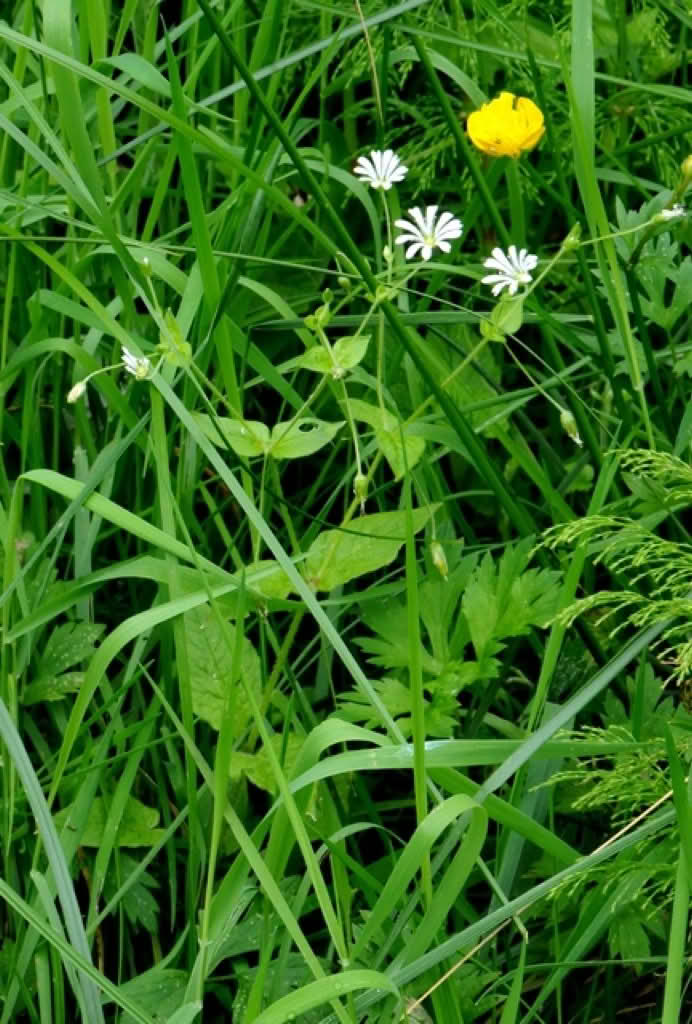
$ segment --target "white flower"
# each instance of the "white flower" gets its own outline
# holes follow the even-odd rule
[[[409,259],[415,256],[420,249],[422,258],[427,261],[431,257],[433,248],[437,247],[447,254],[451,248],[448,240],[458,238],[462,232],[463,224],[451,213],[444,211],[436,222],[437,206],[427,206],[424,213],[417,207],[408,210],[413,220],[397,219],[394,224],[405,232],[394,239],[397,244],[411,243],[406,250],[405,257]]]
[[[138,357],[133,354],[124,346],[122,346],[122,358],[125,369],[138,380],[143,380],[148,378],[151,372],[151,364],[149,359],[145,357]]]
[[[499,273],[487,275],[480,280],[485,284],[493,284],[492,292],[495,297],[507,286],[511,296],[516,293],[520,284],[528,284],[532,279],[530,272],[537,266],[538,260],[537,256],[522,248],[518,253],[515,245],[510,245],[506,255],[500,248],[494,248],[490,257],[484,261],[484,267],[498,271]]]
[[[404,179],[408,170],[390,148],[384,152],[372,150],[369,157],[360,156],[356,162],[354,172],[362,181],[368,183],[372,188],[389,190],[393,184]]]
[[[685,216],[687,211],[683,205],[679,203],[668,209],[663,209],[653,218],[658,222],[665,222]]]

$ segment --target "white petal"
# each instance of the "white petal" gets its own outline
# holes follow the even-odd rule
[[[436,238],[439,239],[457,238],[461,235],[463,226],[461,222],[454,218],[451,223],[446,224],[442,227],[438,226],[435,233]]]
[[[502,250],[498,248],[494,248],[490,257],[485,260],[483,265],[489,269],[496,269],[506,274],[514,274],[514,268]]]
[[[395,244],[403,244],[409,242],[415,242],[422,243],[422,237],[419,231],[413,229],[408,232],[395,238]]]
[[[513,269],[517,269],[519,265],[518,258],[517,250],[514,245],[510,245],[508,249],[508,257]]]
[[[426,207],[425,214],[425,226],[424,230],[426,234],[434,234],[434,229],[436,216],[438,207],[435,205]]]
[[[487,275],[481,279],[481,283],[488,284],[492,284],[496,282],[500,282],[503,284],[511,284],[512,278],[503,273],[493,274]]]
[[[451,251],[451,245],[446,241],[438,238],[437,245],[443,252],[448,253]]]
[[[423,245],[421,254],[423,259],[427,261],[431,258],[432,252],[432,248],[428,245]]]
[[[417,230],[424,234],[428,233],[426,220],[419,207],[414,207],[408,211]]]
[[[498,296],[509,282],[505,280],[498,283],[492,288],[492,292],[493,296]]]
[[[406,259],[410,259],[415,256],[419,249],[424,248],[422,242],[418,240],[408,247],[405,254]]]

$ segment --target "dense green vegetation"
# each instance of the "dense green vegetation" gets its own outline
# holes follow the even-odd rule
[[[0,23],[0,534],[3,562],[0,665],[0,1024],[376,1022],[652,1022],[692,1021],[688,925],[692,859],[692,815],[687,778],[692,751],[692,540],[691,263],[685,197],[692,175],[688,50],[692,16],[680,0],[355,0],[354,5],[304,0],[185,0],[181,5],[135,0],[7,0]],[[467,116],[505,91],[527,100],[484,108],[467,134]]]

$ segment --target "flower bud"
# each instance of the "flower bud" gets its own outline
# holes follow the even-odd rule
[[[354,481],[354,491],[356,498],[360,501],[361,511],[363,513],[365,506],[365,501],[367,497],[368,487],[368,481],[366,476],[360,471],[356,475]]]
[[[347,292],[351,292],[351,283],[349,278],[345,276],[341,275],[336,279],[339,286]]]
[[[692,154],[689,154],[681,164],[681,171],[686,185],[692,178]]]
[[[569,252],[579,247],[582,230],[581,224],[577,222],[573,226],[563,241],[562,246],[562,252]]]
[[[448,565],[445,553],[441,544],[437,541],[432,541],[430,548],[431,557],[433,564],[445,581],[448,579]]]
[[[86,381],[82,380],[79,381],[72,387],[67,396],[67,402],[72,404],[78,401],[86,391],[87,385]]]
[[[568,410],[563,408],[560,414],[560,421],[563,428],[568,435],[580,448],[583,444],[578,431],[576,421],[572,413]]]

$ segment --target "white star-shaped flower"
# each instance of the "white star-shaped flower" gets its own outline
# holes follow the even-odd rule
[[[508,288],[510,295],[514,295],[517,291],[520,284],[529,284],[532,279],[531,272],[537,266],[538,258],[523,248],[518,252],[516,246],[510,245],[506,254],[499,248],[494,248],[490,257],[483,262],[485,267],[499,272],[487,275],[481,279],[482,283],[493,285],[492,292],[494,296],[499,295],[504,288]]]
[[[383,152],[374,150],[370,152],[370,157],[360,156],[356,162],[354,173],[363,181],[375,189],[389,190],[393,184],[403,180],[407,174],[408,168],[402,164],[400,160],[390,148]]]
[[[152,367],[149,359],[145,357],[137,357],[124,346],[122,346],[122,358],[125,369],[138,380],[142,380],[146,379],[150,376]]]
[[[435,247],[447,253],[452,249],[448,240],[460,237],[463,227],[463,223],[450,212],[444,212],[437,218],[437,206],[427,206],[424,213],[417,207],[408,210],[412,220],[398,219],[394,224],[404,232],[395,239],[395,243],[400,244],[410,243],[405,252],[406,259],[411,259],[420,251],[423,260],[429,260]]]

